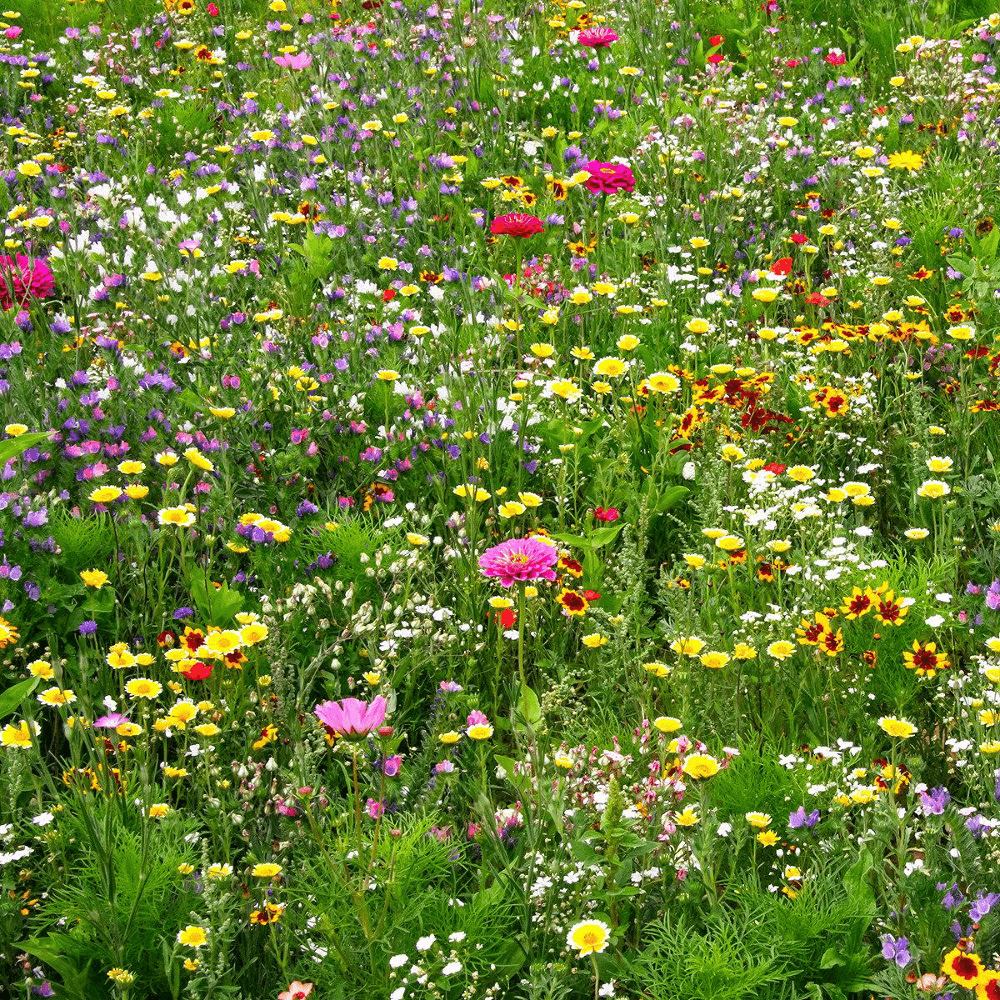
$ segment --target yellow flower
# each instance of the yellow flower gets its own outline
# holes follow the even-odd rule
[[[52,706],[59,706],[69,704],[76,700],[76,694],[70,689],[61,689],[57,687],[52,687],[42,692],[37,696],[37,700],[42,704]]]
[[[21,720],[16,724],[9,724],[0,731],[0,746],[26,749],[32,747],[32,736],[37,734],[40,728],[35,724],[29,724],[26,720]]]
[[[450,732],[442,733],[438,738],[440,742],[446,745],[450,745],[458,742],[461,738],[461,733],[452,731]]]
[[[769,655],[778,660],[784,660],[791,656],[795,651],[796,647],[792,642],[785,640],[779,640],[769,645],[767,651]]]
[[[165,526],[169,525],[181,527],[186,527],[195,523],[195,515],[183,507],[162,508],[158,513],[158,523]]]
[[[113,486],[106,486],[98,488],[91,492],[89,498],[93,503],[102,504],[112,503],[122,495],[122,490]]]
[[[518,516],[524,513],[526,509],[525,505],[517,501],[507,501],[498,508],[498,513],[501,517],[508,518]]]
[[[949,485],[941,481],[933,480],[927,480],[918,488],[917,492],[918,496],[933,499],[938,499],[950,494],[951,489]]]
[[[673,816],[673,820],[676,825],[686,827],[690,827],[696,825],[700,822],[700,817],[695,807],[689,806],[682,811],[677,813]]]
[[[474,740],[485,740],[492,736],[494,731],[492,726],[487,723],[474,724],[468,727],[467,732],[468,736]]]
[[[878,720],[879,727],[888,735],[893,738],[906,739],[912,737],[917,731],[917,727],[909,721],[898,719],[894,717],[883,717]]]
[[[706,754],[696,753],[687,756],[682,767],[683,774],[695,779],[710,778],[719,772],[719,762],[713,757]]]
[[[794,466],[786,470],[786,474],[794,481],[800,483],[805,483],[811,480],[815,476],[815,472],[810,468],[806,466]]]
[[[760,829],[764,829],[771,825],[772,817],[768,814],[760,812],[747,812],[746,819],[751,826]]]
[[[720,669],[726,665],[730,659],[729,655],[724,652],[712,651],[700,655],[700,661],[704,667],[711,669]]]
[[[193,925],[189,925],[178,933],[177,940],[180,944],[192,947],[199,948],[205,945],[209,939],[206,930],[199,926]]]
[[[599,360],[594,367],[594,374],[606,377],[619,377],[627,370],[628,364],[620,359],[611,357],[607,357]]]
[[[100,589],[104,584],[108,582],[109,577],[102,571],[96,570],[89,570],[81,571],[80,575],[85,585]]]
[[[676,731],[680,729],[682,725],[680,720],[673,717],[659,717],[653,720],[653,726],[663,733],[668,733]]]
[[[150,818],[159,819],[163,818],[170,813],[170,806],[165,803],[158,803],[150,806],[149,809],[148,814]]]
[[[706,561],[705,557],[698,554],[684,554],[683,557],[687,566],[693,569],[700,569],[705,565]]]
[[[543,498],[536,494],[531,492],[519,492],[518,497],[519,501],[529,508],[534,508],[539,506],[543,503]]]
[[[282,866],[272,863],[259,863],[254,866],[251,873],[253,877],[264,878],[272,878],[282,873]]]
[[[780,840],[776,832],[770,830],[766,830],[756,835],[756,839],[762,846],[769,847],[773,846]]]
[[[127,683],[125,687],[126,692],[131,696],[136,698],[151,699],[156,697],[162,692],[162,685],[153,680],[144,678],[135,678]]]
[[[567,934],[567,942],[581,957],[591,954],[600,953],[605,950],[610,940],[611,930],[606,924],[598,920],[586,920],[574,925]]]
[[[909,539],[916,541],[926,539],[930,533],[927,529],[919,528],[911,528],[903,532],[904,536]]]
[[[673,641],[670,646],[671,650],[677,654],[692,657],[697,656],[705,646],[704,641],[696,637],[682,637]]]
[[[757,654],[757,650],[751,645],[744,643],[736,643],[734,650],[734,658],[738,660],[748,660],[756,658]]]
[[[199,735],[205,737],[217,736],[220,731],[219,727],[212,723],[206,723],[195,727],[193,731]]]
[[[913,151],[902,151],[890,155],[888,158],[888,166],[893,169],[904,169],[911,172],[915,172],[920,170],[924,163],[924,159],[922,155]]]
[[[779,293],[775,289],[769,288],[759,288],[752,291],[752,296],[755,300],[767,305],[772,302],[777,298]]]
[[[397,380],[400,376],[398,371],[387,369],[385,370],[379,370],[377,373],[377,378],[382,381],[389,382]]]
[[[530,351],[537,357],[543,359],[551,357],[555,351],[555,349],[553,345],[545,343],[535,343],[530,346]]]
[[[715,543],[717,548],[727,552],[733,552],[743,548],[746,545],[744,539],[734,535],[724,535],[717,539]]]

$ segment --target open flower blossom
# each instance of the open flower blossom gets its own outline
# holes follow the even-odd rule
[[[619,192],[630,193],[635,189],[635,177],[632,171],[628,166],[621,164],[591,160],[586,163],[584,168],[590,175],[584,184],[589,192],[600,194],[611,194]]]
[[[30,299],[45,299],[53,293],[55,284],[52,272],[43,260],[19,254],[15,256],[0,256],[0,309],[6,311],[16,306],[20,308],[26,305]]]
[[[355,698],[346,698],[339,702],[327,701],[316,706],[314,714],[334,733],[348,739],[355,739],[366,736],[381,726],[385,719],[387,704],[384,697],[378,695],[370,704]]]
[[[577,37],[578,43],[584,47],[597,48],[606,48],[619,39],[619,37],[612,29],[600,26],[596,26],[580,31]]]
[[[553,568],[558,560],[558,549],[553,545],[535,538],[510,539],[485,551],[477,563],[485,576],[499,578],[502,587],[511,587],[514,583],[540,579],[555,580],[556,575]]]
[[[585,920],[574,925],[567,934],[567,942],[570,947],[576,950],[581,957],[591,954],[603,952],[610,941],[611,931],[609,926],[600,920]]]
[[[494,235],[506,235],[521,238],[527,238],[545,231],[542,221],[536,216],[524,213],[510,213],[494,219],[490,227],[490,232]]]
[[[302,983],[298,981],[293,981],[286,990],[279,993],[277,1000],[305,1000],[309,997],[313,990],[313,983]]]

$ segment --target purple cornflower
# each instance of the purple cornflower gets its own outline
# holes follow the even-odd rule
[[[191,607],[179,607],[174,611],[172,616],[174,620],[181,620],[185,618],[193,617],[195,612]]]

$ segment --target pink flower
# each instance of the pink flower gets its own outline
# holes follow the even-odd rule
[[[620,516],[619,511],[615,508],[606,508],[598,507],[593,510],[593,515],[595,519],[605,522],[615,522]]]
[[[50,295],[54,290],[55,284],[53,275],[47,264],[40,259],[33,259],[19,254],[15,256],[0,256],[0,307],[5,311],[17,306],[21,307],[31,298],[41,299]]]
[[[629,194],[634,190],[635,182],[634,174],[628,166],[592,160],[587,163],[584,168],[591,175],[584,184],[591,193],[609,194],[621,191]]]
[[[310,67],[313,61],[311,56],[306,52],[299,53],[278,56],[273,59],[274,64],[294,70],[299,70]]]
[[[580,44],[586,47],[597,48],[609,47],[614,42],[620,38],[614,31],[609,28],[603,27],[592,27],[584,30],[580,32],[577,39]]]
[[[354,698],[346,698],[339,702],[328,701],[315,706],[315,714],[332,732],[348,739],[356,739],[367,735],[381,726],[385,718],[387,705],[384,697],[378,696],[369,704]]]
[[[555,573],[552,568],[558,560],[558,552],[556,547],[534,538],[512,539],[486,550],[477,562],[485,576],[499,578],[503,587],[511,587],[514,583],[540,579],[555,580]]]
[[[305,1000],[313,992],[313,984],[294,981],[289,986],[287,990],[279,993],[278,1000]]]
[[[492,235],[508,235],[521,238],[525,238],[544,232],[544,227],[540,219],[533,215],[522,213],[513,213],[495,218],[490,228]]]

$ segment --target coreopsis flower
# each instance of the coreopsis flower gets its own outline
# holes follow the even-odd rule
[[[917,675],[922,678],[933,678],[939,670],[948,669],[951,665],[945,654],[938,651],[935,642],[929,642],[922,646],[919,641],[914,641],[910,650],[904,651],[903,656],[907,669],[914,670]]]
[[[558,549],[553,545],[533,537],[524,539],[512,539],[486,550],[477,562],[484,576],[498,578],[502,586],[511,587],[514,583],[542,579],[555,580],[556,576],[554,569],[559,557]]]
[[[970,989],[974,988],[985,971],[981,959],[977,954],[955,947],[945,955],[942,963],[941,972],[955,983]]]

